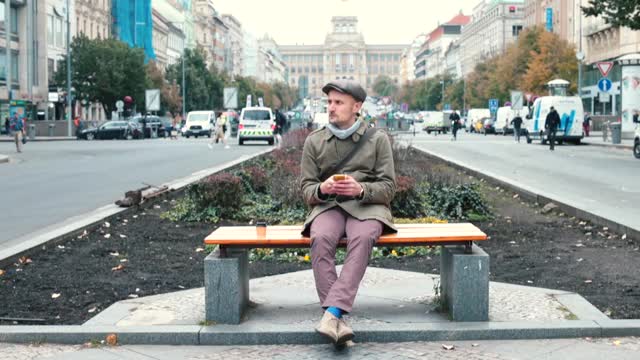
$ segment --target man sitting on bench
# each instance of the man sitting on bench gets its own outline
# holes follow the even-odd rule
[[[360,110],[366,98],[366,92],[357,82],[346,80],[336,80],[325,85],[322,90],[328,97],[329,124],[311,133],[305,141],[301,164],[301,188],[305,202],[313,209],[305,222],[302,234],[311,238],[311,258],[316,287],[321,306],[325,311],[316,331],[329,338],[336,344],[340,345],[353,338],[353,331],[342,318],[343,314],[350,313],[360,283],[366,270],[373,246],[381,234],[395,232],[390,207],[396,189],[393,156],[390,142],[386,134],[368,127],[359,115]],[[335,254],[338,243],[343,237],[347,237],[347,255],[339,278],[335,266]]]

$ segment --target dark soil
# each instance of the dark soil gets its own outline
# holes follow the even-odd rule
[[[165,198],[127,215],[115,218],[83,236],[69,238],[56,245],[49,245],[22,259],[14,259],[14,265],[3,268],[4,274],[0,276],[0,317],[39,319],[44,321],[18,323],[49,324],[81,324],[117,301],[137,296],[146,296],[203,286],[203,260],[206,255],[202,239],[218,226],[212,224],[172,222],[159,217],[172,205],[171,198]],[[523,202],[512,194],[485,184],[482,189],[496,216],[492,221],[475,223],[491,237],[480,245],[491,257],[491,280],[517,284],[573,291],[582,295],[602,311],[617,319],[640,318],[640,254],[638,243],[603,229],[557,213],[540,215],[541,206]],[[439,255],[374,259],[373,266],[438,274]],[[251,264],[251,277],[259,277],[311,268],[308,263],[289,263],[270,261],[258,261]],[[453,169],[440,165],[437,169],[465,178]],[[0,321],[4,325],[18,322]]]

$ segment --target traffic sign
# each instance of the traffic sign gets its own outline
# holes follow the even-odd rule
[[[598,82],[598,89],[602,92],[609,92],[610,89],[611,91],[612,85],[612,81],[607,78],[601,78]]]
[[[521,110],[523,107],[523,92],[521,91],[512,91],[510,92],[511,96],[511,109],[516,110]]]
[[[447,111],[451,110],[451,105],[449,103],[445,103],[444,106],[444,110]]]
[[[489,99],[488,103],[490,111],[493,113],[494,112],[496,112],[499,106],[499,100],[497,99]]]
[[[149,111],[159,111],[160,109],[160,90],[158,89],[147,89],[145,92],[145,100],[146,110]]]
[[[607,77],[608,74],[613,67],[614,63],[612,62],[599,62],[598,61],[597,66],[601,73],[603,77]]]
[[[237,109],[238,105],[238,88],[234,87],[230,87],[232,88],[224,88],[223,91],[223,107],[226,109]]]

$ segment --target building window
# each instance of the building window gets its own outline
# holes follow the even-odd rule
[[[512,27],[512,35],[515,37],[517,37],[521,31],[522,31],[523,27],[522,25],[515,25],[513,26]]]
[[[62,24],[62,18],[56,16],[55,21],[55,36],[56,42],[55,40],[55,45],[59,47],[63,47],[64,45],[63,41]]]
[[[10,13],[11,29],[11,33],[16,34],[18,33],[18,22],[17,9],[12,7]],[[3,29],[5,28],[5,14],[4,1],[2,1],[0,7],[0,24]]]
[[[48,80],[50,84],[53,83],[55,72],[54,65],[55,67],[55,61],[52,59],[47,59],[48,78]]]
[[[47,35],[48,45],[54,46],[54,19],[53,15],[48,15],[47,18]]]
[[[16,85],[18,81],[18,55],[16,52],[12,52],[11,54],[12,60],[11,58],[12,66],[12,85]],[[3,48],[0,53],[0,80],[6,80],[6,52]]]

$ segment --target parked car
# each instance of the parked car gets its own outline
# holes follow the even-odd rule
[[[142,132],[140,127],[136,123],[128,121],[108,121],[97,127],[89,128],[80,131],[77,135],[78,139],[94,140],[95,139],[137,139],[142,138]]]
[[[145,116],[138,116],[134,117],[129,121],[136,123],[141,130],[143,125],[146,120],[146,125],[144,131],[144,138],[151,138],[155,128],[155,130],[157,137],[166,137],[167,135],[165,130],[165,126],[160,117],[153,115],[149,115]]]
[[[246,140],[251,141],[255,140],[262,141],[267,141],[268,145],[273,145],[275,140],[275,136],[273,132],[275,129],[275,116],[269,107],[247,107],[242,110],[238,127],[238,141],[239,145],[243,145]]]

